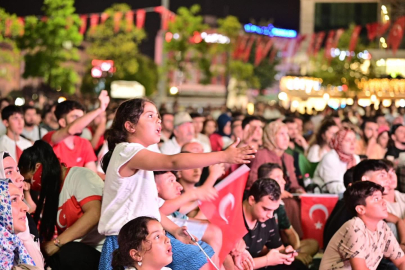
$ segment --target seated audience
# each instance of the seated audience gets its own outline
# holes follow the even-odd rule
[[[207,136],[210,137],[216,130],[217,126],[215,120],[211,119],[206,119],[204,122],[203,126],[203,130],[202,133]]]
[[[32,190],[41,192],[34,216],[35,221],[39,223],[40,236],[43,241],[43,251],[47,257],[46,262],[53,270],[62,269],[98,269],[101,248],[105,238],[97,232],[97,225],[99,221],[103,188],[103,182],[96,173],[86,168],[78,167],[66,167],[60,163],[49,144],[40,140],[35,142],[33,146],[24,151],[19,162],[19,167],[24,178],[31,180]],[[54,239],[55,225],[57,230],[57,237]]]
[[[44,106],[42,114],[42,122],[39,126],[42,128],[43,128],[49,132],[50,131],[56,130],[60,127],[59,126],[58,122],[54,113],[56,108],[56,105],[48,105]]]
[[[17,188],[13,183],[10,183],[8,179],[0,179],[0,240],[1,244],[0,261],[0,265],[1,269],[10,270],[19,265],[26,264],[29,266],[35,266],[35,262],[31,257],[22,242],[16,234],[23,233],[26,229],[26,214],[28,210],[28,206],[24,203],[23,199],[24,197],[22,191]],[[27,269],[41,269],[39,268],[30,268]]]
[[[22,134],[24,137],[32,142],[42,139],[42,137],[48,133],[48,131],[44,128],[43,128],[36,124],[37,113],[36,109],[32,106],[27,105],[23,107],[24,119],[25,126],[24,127]]]
[[[190,115],[192,119],[194,127],[194,139],[200,143],[203,147],[204,148],[204,152],[211,152],[211,146],[210,142],[209,137],[202,133],[203,129],[203,125],[205,120],[204,116],[198,113],[191,113]]]
[[[370,181],[360,181],[352,184],[345,192],[344,196],[348,211],[350,211],[354,217],[345,223],[334,235],[328,245],[321,261],[320,269],[376,269],[383,257],[389,258],[395,265],[401,269],[405,269],[405,260],[404,253],[400,247],[392,232],[383,219],[388,217],[386,202],[383,198],[384,187]]]
[[[161,126],[161,141],[165,142],[169,140],[170,139],[173,132],[174,125],[173,127],[174,116],[172,113],[164,112],[162,113],[161,114],[161,121],[162,119]]]
[[[212,151],[220,151],[227,148],[232,142],[231,137],[232,132],[231,127],[231,118],[228,114],[224,113],[218,117],[217,122],[217,131],[210,135],[210,137],[211,147]]]
[[[109,98],[107,91],[103,90],[99,96],[100,107],[86,114],[84,114],[85,109],[81,104],[75,101],[68,100],[60,103],[56,106],[55,115],[61,128],[55,131],[51,131],[44,136],[43,140],[48,143],[53,147],[53,150],[60,161],[70,167],[76,166],[88,168],[95,172],[97,171],[95,162],[97,159],[92,146],[90,142],[80,136],[84,128],[89,125],[91,121],[99,115],[104,113],[109,103]]]
[[[390,130],[391,137],[393,144],[388,147],[385,157],[391,161],[398,160],[398,157],[399,159],[401,153],[405,152],[405,126],[400,124],[399,124],[391,126],[391,132]]]
[[[308,144],[300,132],[299,133],[297,122],[296,122],[294,117],[290,117],[283,120],[283,123],[287,125],[289,138],[288,148],[291,153],[290,154],[295,151],[301,154],[305,154],[305,153],[308,149]]]
[[[264,128],[263,139],[263,144],[264,148],[258,150],[256,154],[256,158],[251,161],[251,169],[248,182],[245,189],[249,189],[252,184],[257,180],[258,168],[265,163],[275,163],[281,166],[283,170],[286,183],[286,190],[292,193],[297,192],[299,193],[305,191],[298,183],[295,172],[294,165],[294,161],[292,156],[284,152],[288,147],[289,138],[287,125],[279,121],[273,121]]]
[[[298,254],[291,245],[286,247],[282,244],[276,220],[274,217],[274,211],[279,207],[281,191],[279,186],[275,180],[264,178],[256,180],[249,191],[247,199],[243,201],[242,205],[245,225],[248,232],[243,238],[246,244],[246,248],[252,256],[254,260],[254,269],[306,269],[308,268],[300,261],[294,259]]]
[[[163,154],[170,155],[177,154],[181,152],[181,147],[186,144],[194,140],[194,127],[191,116],[185,112],[179,112],[174,117],[174,122],[173,137],[165,142],[161,147],[160,150]]]
[[[299,250],[297,259],[301,260],[304,264],[309,265],[312,261],[313,256],[318,252],[319,246],[316,240],[310,239],[301,240],[295,229],[295,226],[299,226],[298,229],[302,232],[300,216],[295,213],[299,212],[299,207],[297,207],[295,211],[287,213],[283,200],[293,197],[285,189],[285,182],[281,168],[278,164],[270,163],[266,163],[259,166],[258,175],[259,179],[264,178],[269,178],[275,180],[279,184],[281,192],[281,199],[279,208],[274,213],[283,242],[291,245],[295,250]],[[294,222],[294,226],[292,224],[289,217],[291,217]]]
[[[0,151],[5,151],[9,153],[12,158],[18,162],[21,155],[24,150],[33,145],[30,141],[26,139],[21,136],[24,128],[24,121],[22,108],[14,105],[9,105],[3,109],[1,113],[4,124],[6,128],[6,133],[0,137]]]
[[[95,118],[91,122],[85,129],[84,127],[81,137],[86,139],[89,140],[95,152],[98,153],[102,147],[105,140],[104,138],[104,134],[106,129],[106,124],[107,120],[106,113],[105,111],[101,113]]]
[[[357,141],[355,153],[362,158],[376,159],[380,159],[384,158],[385,152],[384,150],[377,142],[379,126],[374,119],[365,119],[362,124],[361,127],[362,134],[361,139]]]
[[[136,269],[159,270],[170,269],[165,267],[164,267],[172,262],[173,258],[172,257],[173,253],[170,240],[166,235],[165,231],[159,221],[153,218],[143,216],[134,219],[125,224],[121,229],[118,236],[118,243],[119,247],[113,252],[112,265],[112,269],[115,270]]]
[[[311,145],[308,152],[307,159],[311,162],[315,163],[320,161],[324,156],[326,154],[331,151],[330,143],[332,139],[339,130],[339,129],[335,122],[331,119],[327,119],[322,122],[314,138],[315,139]]]
[[[250,145],[254,147],[255,149],[259,149],[262,144],[263,126],[262,118],[258,116],[248,116],[243,119],[242,124],[242,137],[240,137],[241,141],[241,145]]]
[[[359,156],[354,154],[356,136],[353,130],[346,128],[342,128],[334,137],[331,142],[332,150],[325,155],[318,165],[315,171],[313,181],[321,187],[326,186],[326,190],[330,193],[338,194],[344,192],[345,188],[343,182],[344,172],[357,164],[360,160]]]

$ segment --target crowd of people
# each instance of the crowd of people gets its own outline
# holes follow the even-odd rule
[[[0,257],[2,269],[194,269],[210,269],[206,256],[220,269],[310,269],[321,244],[325,249],[319,269],[405,269],[405,174],[405,121],[403,108],[363,108],[356,105],[337,110],[327,108],[320,112],[309,114],[310,107],[302,114],[259,102],[253,115],[224,107],[168,111],[164,105],[159,108],[151,101],[141,98],[112,103],[106,91],[102,91],[95,106],[89,110],[77,101],[69,100],[49,105],[41,111],[33,105],[15,106],[6,98],[0,100],[1,117],[0,128],[0,194],[1,210],[0,223],[2,250]],[[231,239],[237,243],[224,260],[218,256],[223,245],[221,229],[209,221],[199,207],[199,201],[212,201],[218,197],[215,185],[241,165],[246,163],[250,168],[243,201],[237,202],[242,206],[244,225],[248,233],[241,239]],[[306,193],[330,193],[339,195],[339,200],[324,227],[324,244],[312,239],[303,239],[299,196]]]

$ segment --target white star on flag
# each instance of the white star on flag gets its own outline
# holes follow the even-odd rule
[[[315,225],[316,229],[317,229],[321,230],[323,225],[322,223],[318,221],[319,222],[315,223]]]

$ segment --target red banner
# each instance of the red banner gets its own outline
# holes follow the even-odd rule
[[[145,21],[145,17],[146,11],[144,9],[140,9],[136,11],[136,26],[138,29],[142,29]]]
[[[233,56],[235,59],[239,59],[241,58],[246,47],[247,43],[249,39],[249,36],[245,35],[238,37],[237,43]]]
[[[313,54],[314,44],[315,46],[316,35],[317,34],[313,33],[309,42],[307,50],[307,55],[310,56]]]
[[[352,52],[355,50],[357,43],[358,37],[362,28],[362,26],[355,26],[355,27],[352,33],[350,41],[348,51],[349,49],[349,54],[347,58],[347,61],[350,61],[352,56]]]
[[[80,15],[81,25],[79,31],[80,34],[83,35],[85,33],[87,25],[87,15]]]
[[[247,62],[249,59],[250,53],[254,42],[256,38],[256,37],[252,35],[247,43],[245,50],[244,50],[242,55],[241,57],[244,62]]]
[[[133,25],[133,21],[134,13],[133,11],[128,11],[125,16],[127,25],[126,27],[126,31],[128,32],[132,30]]]
[[[101,24],[104,24],[107,19],[108,19],[109,15],[106,13],[102,13],[101,16]]]
[[[333,48],[338,48],[338,46],[340,38],[344,32],[346,30],[342,29],[338,29],[336,32],[336,33],[332,47]]]
[[[236,244],[247,232],[245,225],[242,206],[243,194],[249,173],[249,169],[245,164],[236,170],[215,186],[218,191],[218,197],[215,201],[209,202],[202,202],[200,209],[211,223],[219,227],[222,231],[222,247],[219,255],[220,263],[222,264],[225,258],[235,246]]]
[[[388,29],[390,25],[390,21],[388,21],[384,24],[380,23],[377,30],[377,36],[381,36],[385,34],[385,33]]]
[[[264,47],[264,42],[262,42],[263,37],[260,36],[256,41],[256,46],[255,55],[254,64],[256,67],[259,63],[259,61],[262,56],[263,51]]]
[[[121,12],[116,12],[114,15],[114,31],[115,33],[119,31],[120,27],[120,22],[123,15],[123,13]]]
[[[292,56],[295,56],[296,54],[300,49],[303,43],[306,39],[307,35],[299,35],[296,40],[295,46],[293,51]]]
[[[90,17],[90,31],[92,34],[95,30],[95,28],[98,24],[99,20],[99,15],[97,14],[91,14]]]
[[[336,204],[338,200],[338,195],[329,194],[327,195],[309,195],[305,194],[300,196],[301,200],[301,220],[304,237],[305,240],[309,238],[317,240],[321,248],[323,244],[323,235],[324,227],[329,216]]]
[[[404,33],[405,27],[405,16],[401,16],[403,17],[398,18],[394,24],[393,25],[389,33],[387,43],[390,48],[392,48],[393,54],[395,55],[397,50],[400,45],[401,44]]]
[[[366,24],[368,39],[371,41],[375,39],[377,35],[377,32],[379,24],[376,22],[374,23],[372,23]]]
[[[324,57],[329,60],[332,58],[331,53],[332,46],[334,42],[335,30],[330,30],[327,37],[325,47]]]
[[[325,36],[325,33],[326,32],[322,31],[318,33],[316,38],[316,42],[314,48],[313,55],[316,55],[321,47],[323,41]]]
[[[268,38],[267,41],[265,40],[262,41],[258,46],[256,50],[255,61],[255,66],[258,66],[266,56],[272,47],[273,41],[271,38]]]

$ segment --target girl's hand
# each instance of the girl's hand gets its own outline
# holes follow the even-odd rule
[[[225,165],[223,163],[219,163],[217,164],[216,164],[209,166],[209,173],[213,178],[218,179],[225,173]]]
[[[253,147],[249,145],[240,148],[236,148],[240,142],[240,138],[236,138],[238,139],[224,151],[224,152],[226,156],[225,158],[227,163],[236,164],[245,164],[250,163],[251,159],[255,158],[254,154],[258,151],[253,148]]]
[[[184,243],[185,244],[194,244],[194,243],[191,239],[191,238],[188,234],[186,230],[187,230],[187,227],[185,226],[181,226],[183,227],[178,227],[178,228],[173,236],[178,240]],[[195,237],[194,237],[197,242],[199,240]]]
[[[104,112],[108,106],[108,105],[110,101],[110,97],[108,96],[108,92],[106,90],[102,90],[100,93],[99,97],[98,97],[100,104],[99,106]]]
[[[25,181],[23,183],[23,190],[26,191],[30,191],[31,185],[31,184]]]
[[[194,194],[196,200],[205,201],[212,201],[218,197],[218,193],[216,189],[212,187],[206,186],[203,185],[203,186],[197,188],[193,190]]]
[[[47,256],[51,256],[58,252],[60,248],[55,245],[52,240],[47,242],[46,242],[42,245],[42,249],[43,253]]]

